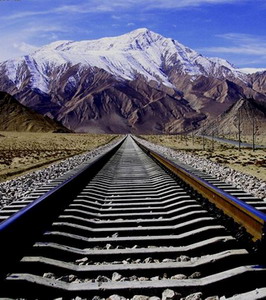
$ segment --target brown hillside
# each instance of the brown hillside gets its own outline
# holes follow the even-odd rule
[[[0,92],[0,131],[13,131],[44,132],[72,132],[57,122],[53,120],[46,116],[41,115],[26,107],[19,103],[17,100],[7,93],[3,92]]]

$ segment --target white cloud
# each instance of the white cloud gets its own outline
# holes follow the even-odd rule
[[[19,50],[21,53],[22,54],[28,54],[33,52],[37,50],[38,49],[40,48],[30,44],[28,44],[24,42],[19,42],[21,43],[14,43],[13,46],[14,48]]]
[[[240,45],[239,47],[235,46],[236,47],[213,47],[203,48],[199,49],[199,51],[203,51],[211,53],[226,53],[252,55],[266,55],[266,48],[261,47],[257,47],[253,45],[246,46],[244,45]]]
[[[228,41],[232,44],[231,45],[224,47],[214,47],[204,48],[201,50],[203,50],[214,53],[230,53],[237,54],[260,55],[266,55],[266,36],[258,36],[246,34],[238,33],[225,33],[227,34],[218,35],[216,36]]]
[[[28,26],[22,30],[25,32],[32,33],[32,34],[44,32],[69,32],[70,29],[65,26],[57,25],[41,25],[37,26],[33,24],[29,23],[29,26]]]
[[[135,26],[136,24],[132,22],[128,23],[127,24],[128,27]]]
[[[7,38],[3,38],[2,41],[5,45],[8,45],[8,47],[1,47],[0,50],[0,62],[10,59],[14,59],[24,55],[32,53],[38,49],[38,47],[34,45],[21,41],[16,41],[16,42],[8,40]]]
[[[224,4],[241,3],[249,1],[250,0],[178,0],[180,1],[172,0],[149,0],[148,3],[148,8],[149,8],[174,9],[190,7],[195,7],[200,6],[206,4],[214,4],[212,5],[219,4]]]
[[[121,16],[113,15],[110,17],[115,20],[121,20],[122,17]]]
[[[45,11],[24,11],[8,15],[0,18],[0,19],[5,20],[16,20],[30,17],[35,16],[44,15],[54,12],[49,10]]]
[[[41,45],[36,43],[40,42],[45,44],[58,39],[59,37],[57,33],[66,32],[70,30],[67,26],[62,26],[57,24],[49,25],[39,23],[37,27],[34,22],[29,22],[24,24],[24,26],[15,30],[8,30],[4,31],[1,35],[1,43],[5,45],[5,47],[0,47],[0,62],[12,58],[20,57],[20,56],[31,53],[37,50]]]
[[[126,0],[128,1],[120,0],[100,0],[89,0],[79,4],[75,4],[63,5],[55,7],[54,9],[30,11],[24,11],[8,15],[4,17],[1,17],[1,19],[10,20],[15,20],[42,15],[48,15],[65,13],[74,14],[82,14],[91,13],[108,12],[112,13],[112,12],[132,10],[136,8],[140,8],[143,10],[158,9],[180,9],[190,7],[195,7],[203,5],[230,4],[248,2],[252,0],[144,0]],[[117,19],[120,17],[116,15],[113,15],[112,18]]]
[[[243,72],[244,73],[249,74],[253,74],[253,73],[266,71],[266,68],[240,68],[239,70]]]

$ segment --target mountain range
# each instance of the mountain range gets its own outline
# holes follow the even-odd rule
[[[218,58],[208,58],[170,38],[166,38],[145,28],[142,28],[121,36],[104,38],[98,40],[78,41],[58,41],[42,47],[33,53],[19,58],[0,63],[0,90],[10,93],[22,104],[61,123],[70,129],[79,132],[108,133],[168,133],[187,132],[199,128],[203,122],[210,122],[225,112],[233,105],[242,99],[248,98],[261,103],[266,103],[266,72],[248,75],[241,72],[226,60]]]

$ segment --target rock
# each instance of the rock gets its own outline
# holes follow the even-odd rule
[[[35,199],[38,197],[32,193],[38,192],[38,189],[45,187],[46,184],[52,183],[54,179],[57,179],[74,169],[78,169],[83,166],[84,163],[87,163],[96,156],[101,154],[112,146],[117,142],[114,141],[106,145],[105,145],[86,153],[73,156],[68,158],[64,160],[53,164],[46,168],[26,174],[15,179],[0,183],[0,190],[1,194],[0,199],[0,208],[4,206],[8,205],[14,201],[22,201],[28,198]]]
[[[48,272],[49,273],[44,273],[43,276],[45,278],[49,278],[54,279],[55,277],[56,276],[52,273]]]
[[[112,275],[112,281],[120,281],[122,277],[122,275],[116,272],[115,271]]]
[[[191,260],[191,262],[195,262],[199,260],[199,257],[192,257]]]
[[[95,280],[97,282],[107,282],[111,281],[108,277],[99,275]]]
[[[79,259],[75,261],[76,263],[81,264],[88,262],[89,259],[86,257]]]
[[[152,262],[152,258],[151,257],[147,257],[149,258],[144,259],[143,263],[151,263]]]
[[[155,281],[160,280],[160,277],[159,276],[155,276],[150,278],[151,281]]]
[[[201,273],[199,272],[195,272],[189,276],[190,279],[199,278],[201,277]]]
[[[171,276],[171,279],[178,280],[187,279],[187,276],[183,274],[177,274],[173,276]]]
[[[149,300],[161,300],[161,298],[154,296],[150,297],[149,296]]]
[[[175,151],[166,147],[158,145],[153,144],[147,141],[139,140],[145,145],[154,150],[160,153],[165,156],[171,160],[174,160],[177,164],[181,162],[202,172],[209,175],[216,177],[220,180],[231,184],[240,188],[248,193],[250,193],[257,197],[266,201],[266,191],[265,186],[261,190],[261,186],[265,185],[265,181],[257,179],[253,176],[238,172],[220,164],[216,163],[197,155],[189,153],[189,154],[182,151]]]
[[[179,300],[181,298],[181,294],[177,293],[174,291],[170,289],[165,289],[167,290],[164,290],[162,294],[162,299],[160,300]]]
[[[71,282],[72,282],[77,279],[77,276],[73,275],[64,275],[66,276],[62,276],[57,279],[58,280],[59,280],[70,283]]]
[[[129,264],[131,260],[131,258],[127,258],[127,259],[122,261],[123,264]]]
[[[105,300],[125,300],[127,299],[118,295],[114,294],[115,295],[112,295]]]
[[[183,262],[190,261],[190,257],[183,255],[182,254],[179,258],[181,262]]]
[[[69,278],[69,282],[72,282],[77,279],[77,276],[72,274],[68,276]]]
[[[129,281],[131,280],[127,277],[122,277],[120,281],[122,282],[125,281]]]
[[[102,298],[98,296],[95,296],[91,299],[94,300],[102,300]]]
[[[113,248],[111,244],[106,244],[105,248],[108,250],[109,249]]]
[[[138,281],[138,277],[134,275],[128,278],[130,279],[128,280],[133,281]]]
[[[200,292],[196,293],[194,293],[189,295],[184,299],[186,300],[202,300],[202,293]]]
[[[167,258],[162,260],[163,263],[174,262],[175,260]]]
[[[150,298],[147,296],[140,295],[136,295],[131,299],[134,300],[147,300]]]
[[[205,298],[205,300],[217,300],[221,299],[217,296],[212,296]]]
[[[138,280],[141,281],[148,281],[150,279],[146,277],[139,277]]]

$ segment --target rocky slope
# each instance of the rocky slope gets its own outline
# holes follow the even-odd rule
[[[19,131],[42,132],[71,132],[69,130],[57,122],[50,119],[49,117],[38,114],[32,110],[22,105],[11,96],[4,92],[0,92],[0,131]]]
[[[51,116],[73,130],[87,132],[97,132],[170,133],[189,131],[198,128],[204,119],[213,119],[243,97],[253,98],[259,101],[266,101],[266,91],[252,83],[247,75],[238,70],[228,62],[222,59],[205,57],[174,40],[162,36],[145,28],[136,30],[122,36],[102,39],[93,41],[59,41],[43,47],[32,54],[17,59],[4,62],[0,64],[0,89],[12,94],[23,104],[41,113]]]
[[[238,133],[239,129],[239,121],[240,123],[240,128],[241,132],[245,135],[252,135],[254,129],[255,134],[265,135],[266,129],[266,102],[262,101],[257,101],[253,99],[241,99],[235,103],[228,109],[213,121],[209,122],[205,122],[204,126],[199,130],[199,133],[209,135],[227,135],[234,134]]]
[[[257,91],[261,93],[266,93],[266,71],[262,72],[258,72],[250,75],[250,81],[252,85],[252,88]]]

